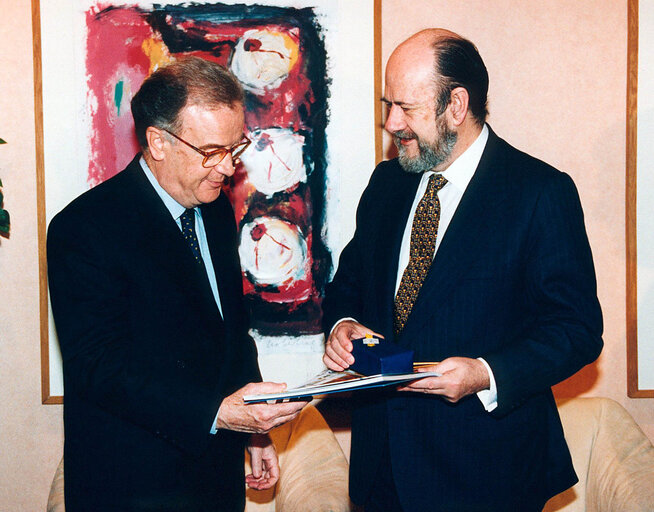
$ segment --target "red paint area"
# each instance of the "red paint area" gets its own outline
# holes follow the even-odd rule
[[[111,177],[124,168],[139,150],[135,135],[129,101],[149,72],[150,60],[142,51],[140,42],[153,36],[151,28],[139,14],[130,9],[118,9],[101,12],[102,7],[99,6],[88,11],[86,18],[88,34],[86,63],[89,102],[92,107],[97,101],[97,110],[91,109],[91,148],[88,173],[88,184],[93,186]],[[115,89],[122,80],[123,92],[121,106],[115,105]]]

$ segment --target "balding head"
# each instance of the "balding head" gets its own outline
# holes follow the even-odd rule
[[[413,35],[407,39],[396,48],[391,56],[392,59],[395,53],[413,52],[432,49],[435,43],[444,39],[463,39],[459,35],[449,30],[438,28],[432,28],[428,29],[425,29]]]
[[[468,91],[470,113],[478,125],[483,125],[487,115],[488,74],[484,64],[474,44],[451,31],[437,28],[423,30],[413,35],[398,46],[390,56],[386,70],[386,80],[401,77],[426,83],[431,82],[437,94],[437,114],[443,111],[449,102],[451,91],[457,87],[462,87]]]

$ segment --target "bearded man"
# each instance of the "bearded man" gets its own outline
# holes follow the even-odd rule
[[[511,147],[486,125],[488,80],[487,70],[473,43],[442,29],[429,29],[412,36],[392,53],[386,69],[384,102],[388,110],[384,128],[393,136],[400,157],[378,165],[359,203],[355,236],[342,253],[337,272],[324,300],[324,325],[328,338],[324,359],[328,367],[339,371],[354,363],[351,340],[373,333],[414,352],[415,360],[436,362],[422,370],[435,370],[443,376],[420,379],[400,389],[360,395],[353,408],[350,481],[350,496],[367,511],[540,511],[548,499],[577,482],[550,387],[597,359],[602,347],[602,316],[596,292],[596,278],[578,194],[570,176]]]

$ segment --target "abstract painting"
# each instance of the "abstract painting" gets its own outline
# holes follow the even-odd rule
[[[93,134],[88,173],[89,186],[93,186],[121,170],[138,150],[134,136],[129,102],[142,81],[155,69],[174,59],[191,55],[214,61],[229,68],[241,82],[245,91],[246,133],[253,143],[244,154],[228,192],[235,209],[241,238],[240,248],[246,297],[254,333],[266,336],[320,334],[320,298],[332,265],[330,253],[320,235],[324,228],[327,155],[325,133],[328,117],[329,79],[327,75],[327,57],[320,23],[313,7],[304,8],[216,3],[144,7],[107,4],[94,5],[86,13],[87,37],[86,63]]]

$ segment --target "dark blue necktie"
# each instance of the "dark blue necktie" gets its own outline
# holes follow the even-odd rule
[[[203,264],[202,256],[201,255],[197,235],[195,229],[195,213],[194,209],[186,209],[180,218],[182,233],[185,239],[188,243],[195,258],[198,263]]]

